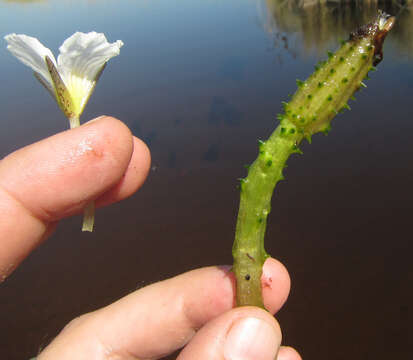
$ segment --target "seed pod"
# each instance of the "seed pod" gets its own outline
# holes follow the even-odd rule
[[[362,27],[350,34],[349,40],[343,43],[336,53],[328,52],[328,59],[320,64],[312,75],[306,81],[301,82],[291,101],[285,105],[285,119],[294,124],[306,137],[327,129],[333,117],[340,111],[348,107],[347,100],[361,87],[365,87],[364,80],[373,66],[377,65],[383,59],[382,48],[383,42],[389,30],[393,27],[395,18],[380,12],[375,21]]]

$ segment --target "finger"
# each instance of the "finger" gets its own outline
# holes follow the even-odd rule
[[[97,198],[114,188],[108,199],[112,202],[129,194],[134,188],[133,183],[141,184],[146,176],[149,166],[148,151],[142,143],[136,142],[137,146],[136,153],[145,149],[144,155],[133,155],[134,143],[129,129],[122,123],[114,118],[103,117],[77,128],[56,135],[16,151],[0,161],[0,281],[4,279],[28,254],[35,247],[45,238],[57,220],[82,210],[86,203]],[[140,162],[131,164],[131,160]],[[117,189],[117,183],[121,183]]]
[[[233,308],[235,295],[234,278],[228,267],[210,267],[192,271],[164,281],[150,285],[135,292],[107,307],[83,317],[67,327],[44,352],[44,359],[72,359],[75,353],[66,353],[65,347],[69,344],[81,354],[87,354],[85,358],[93,358],[94,354],[92,349],[110,349],[110,356],[128,359],[128,357],[142,359],[151,359],[160,358],[184,346],[200,328],[213,319]],[[287,297],[290,286],[289,276],[284,266],[274,259],[268,259],[264,265],[263,273],[272,278],[272,286],[264,294],[264,302],[269,305],[272,311],[278,310]],[[93,338],[89,334],[96,334]]]
[[[127,168],[120,181],[112,188],[96,199],[96,206],[98,207],[105,206],[124,199],[135,193],[143,184],[149,171],[150,165],[150,153],[148,148],[144,142],[133,136],[133,153]]]
[[[230,311],[213,320],[200,330],[180,354],[177,360],[188,360],[192,359],[203,360],[275,360],[281,343],[281,331],[279,325],[271,315],[263,310],[253,307],[242,307]]]
[[[299,354],[294,348],[287,346],[281,346],[277,357],[277,360],[302,360],[301,356]]]
[[[264,306],[270,313],[275,314],[283,305],[287,299],[290,291],[291,281],[287,270],[282,263],[272,258],[268,258],[265,262],[263,267],[261,279],[261,284]],[[280,291],[280,289],[284,289],[287,291]]]

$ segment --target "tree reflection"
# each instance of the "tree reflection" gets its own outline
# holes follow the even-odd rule
[[[378,9],[382,9],[387,13],[398,17],[396,25],[391,34],[394,43],[405,53],[413,56],[413,44],[411,40],[413,35],[413,0],[390,0],[386,1],[374,0],[356,0],[352,1],[342,0],[266,0],[267,11],[266,28],[275,35],[276,46],[280,45],[276,38],[283,34],[295,34],[299,36],[305,53],[322,52],[331,47],[332,43],[336,43],[338,38],[346,39],[349,33],[360,25],[368,22],[374,17]]]

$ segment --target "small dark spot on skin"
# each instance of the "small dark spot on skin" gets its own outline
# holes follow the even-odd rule
[[[96,150],[94,147],[92,151],[92,152],[94,156],[98,158],[102,158],[104,155],[103,151],[101,150]]]
[[[245,275],[245,280],[249,281],[251,278],[249,274]]]
[[[265,287],[267,287],[271,289],[272,287],[272,281],[273,283],[272,277],[264,277],[262,282],[262,286]]]

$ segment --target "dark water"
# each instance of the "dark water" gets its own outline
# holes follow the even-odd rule
[[[73,31],[104,31],[110,41],[121,39],[125,43],[120,56],[111,61],[85,111],[83,120],[107,113],[121,119],[150,146],[153,159],[152,170],[144,187],[131,199],[98,212],[95,233],[80,233],[80,217],[63,221],[51,239],[31,255],[0,288],[0,359],[27,359],[50,341],[65,324],[75,316],[103,306],[144,285],[200,266],[231,263],[231,250],[238,203],[237,178],[245,175],[243,165],[252,161],[257,154],[257,139],[267,138],[276,125],[275,114],[281,111],[281,102],[295,90],[295,78],[306,78],[316,62],[357,24],[368,18],[378,3],[393,14],[401,11],[395,2],[370,1],[360,5],[328,1],[321,5],[308,1],[208,0],[158,0],[44,1],[0,1],[0,36],[13,32],[34,35],[54,51]],[[304,155],[290,158],[285,181],[278,186],[268,227],[266,248],[289,268],[293,283],[289,301],[277,317],[284,329],[284,342],[297,348],[305,359],[408,359],[413,354],[407,347],[412,298],[412,283],[413,145],[411,138],[413,127],[412,101],[413,97],[413,10],[402,10],[397,26],[385,45],[385,59],[368,83],[368,89],[358,94],[351,111],[338,116],[328,137],[315,136],[312,145],[303,145]],[[4,40],[0,52],[1,77],[0,96],[1,120],[0,155],[4,156],[17,148],[66,129],[69,125],[49,96],[32,77],[29,70],[8,54]]]

